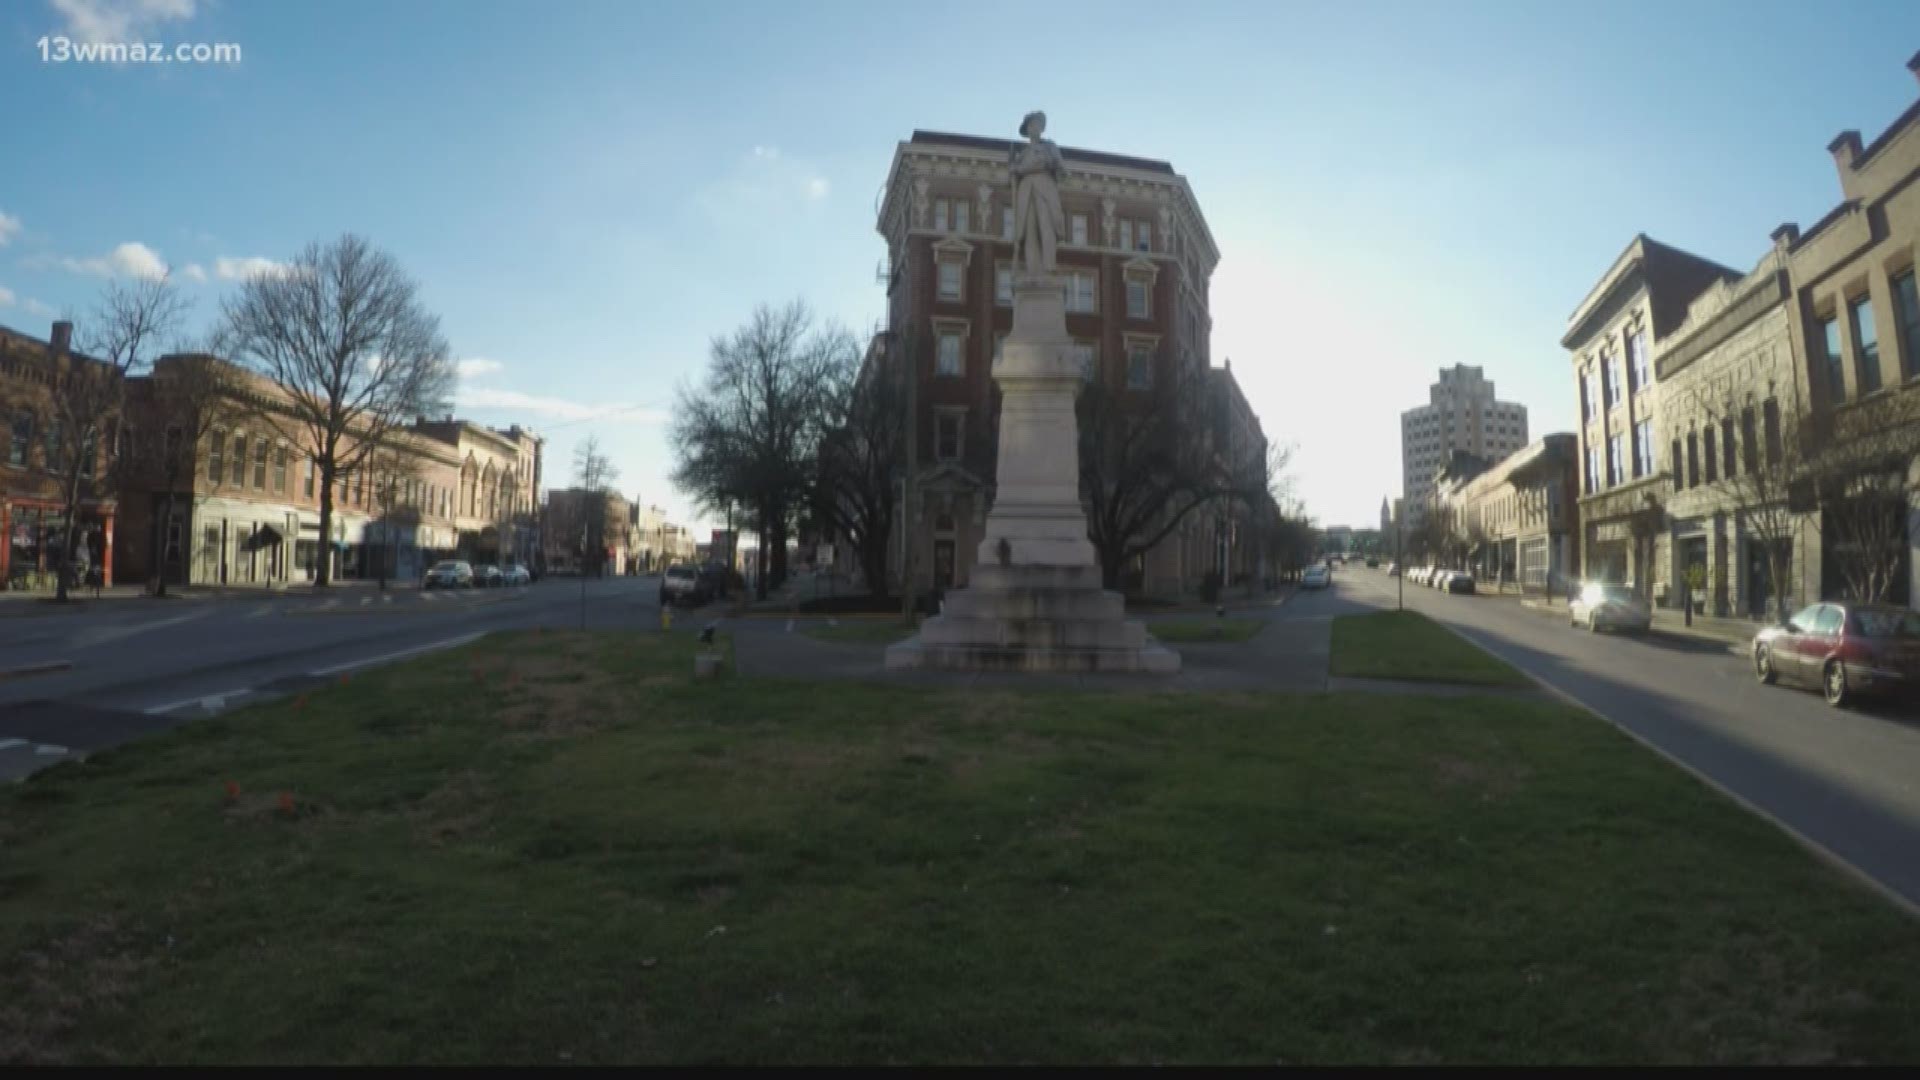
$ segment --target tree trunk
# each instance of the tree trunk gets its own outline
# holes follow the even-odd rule
[[[79,470],[77,466],[69,466],[69,474],[65,498],[66,516],[63,547],[57,569],[56,601],[65,603],[69,598],[69,578],[71,573],[73,544],[77,522],[78,509]]]
[[[784,585],[787,576],[786,527],[786,512],[783,507],[776,515],[773,527],[770,531],[771,584],[775,589]]]
[[[151,534],[149,567],[155,578],[154,596],[166,597],[166,564],[165,541],[166,530],[171,521],[174,510],[173,481],[170,480],[161,501],[161,512],[156,518]]]
[[[869,594],[876,597],[885,597],[888,592],[887,571],[888,553],[891,529],[882,528],[878,530],[871,530],[863,535],[860,550],[862,570],[866,577]]]
[[[333,516],[334,480],[333,468],[328,466],[322,468],[320,478],[322,483],[320,495],[319,544],[314,580],[314,588],[325,588],[330,585],[332,578],[333,541],[331,525]]]

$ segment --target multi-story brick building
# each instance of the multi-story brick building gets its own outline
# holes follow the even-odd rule
[[[1666,530],[1664,504],[1670,483],[1661,463],[1663,430],[1658,418],[1654,355],[1686,320],[1689,304],[1713,283],[1738,281],[1740,272],[1642,236],[1636,236],[1575,310],[1560,343],[1570,353],[1580,409],[1578,439],[1581,485],[1579,558],[1583,577],[1628,582],[1650,596],[1659,583],[1658,539]]]
[[[415,577],[438,558],[526,560],[515,547],[515,521],[530,520],[534,486],[540,474],[541,440],[521,428],[498,432],[461,421],[420,422],[389,434],[385,448],[336,480],[331,538],[319,535],[319,470],[309,430],[292,415],[287,391],[263,376],[206,355],[175,355],[157,361],[151,374],[128,381],[128,419],[136,425],[208,432],[195,449],[191,471],[173,493],[173,519],[158,523],[166,500],[164,480],[144,473],[138,490],[123,492],[124,534],[141,539],[124,549],[125,578],[143,582],[154,570],[153,547],[170,583],[278,586],[312,580],[321,558],[330,558],[335,577]],[[162,383],[188,365],[221,365],[225,390],[209,407],[216,415],[206,420],[165,413]]]
[[[562,572],[622,575],[632,572],[630,564],[634,544],[635,520],[632,505],[615,491],[595,492],[579,487],[547,491],[543,512],[544,562],[548,568]]]
[[[984,527],[994,476],[998,398],[990,367],[1012,319],[1012,214],[1008,168],[1010,140],[917,130],[896,148],[876,224],[887,246],[889,361],[914,364],[919,497],[904,536],[914,547],[915,591],[965,586]],[[1209,365],[1209,285],[1220,255],[1187,180],[1164,161],[1063,147],[1062,204],[1067,221],[1057,263],[1067,282],[1067,323],[1087,375],[1128,394],[1150,394],[1182,373],[1202,373]],[[1132,569],[1150,592],[1192,588],[1214,562],[1215,528],[1197,515]]]
[[[52,589],[66,533],[66,502],[59,470],[48,467],[58,457],[62,443],[48,389],[68,365],[101,363],[72,350],[72,323],[55,321],[47,340],[0,326],[0,409],[4,409],[9,427],[8,453],[0,465],[0,531],[7,539],[0,546],[0,584],[12,589]],[[114,579],[118,504],[107,486],[107,447],[95,447],[92,467],[84,474],[75,547],[76,561],[100,568],[108,585]]]
[[[1203,524],[1210,523],[1214,531],[1215,555],[1211,568],[1219,573],[1222,585],[1259,584],[1267,577],[1259,529],[1265,507],[1236,498],[1223,497],[1197,512]],[[1229,462],[1265,464],[1268,443],[1258,418],[1239,385],[1229,358],[1222,367],[1207,369],[1211,398],[1214,446]]]
[[[1483,368],[1461,364],[1440,371],[1438,381],[1430,386],[1428,403],[1402,412],[1403,494],[1416,519],[1435,494],[1435,476],[1458,450],[1486,460],[1498,460],[1529,445],[1527,411],[1522,404],[1498,401],[1494,383],[1485,378]]]
[[[1472,538],[1468,565],[1482,582],[1518,586],[1527,593],[1562,594],[1577,565],[1577,438],[1569,433],[1553,433],[1473,473],[1451,481],[1437,491],[1436,500],[1446,510],[1450,522]]]

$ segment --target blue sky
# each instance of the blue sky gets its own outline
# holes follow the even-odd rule
[[[285,259],[307,241],[358,230],[392,252],[414,273],[466,366],[460,412],[491,423],[522,422],[549,433],[548,481],[565,482],[575,441],[592,431],[614,450],[626,493],[683,513],[687,501],[668,487],[664,418],[675,384],[700,372],[709,339],[741,322],[757,302],[805,298],[823,315],[864,329],[883,315],[873,208],[895,144],[916,126],[1010,137],[1023,111],[1043,106],[1061,143],[1167,159],[1189,178],[1223,253],[1213,287],[1214,362],[1229,358],[1271,438],[1297,444],[1298,491],[1322,522],[1369,524],[1399,483],[1398,412],[1422,401],[1440,366],[1482,364],[1504,397],[1529,406],[1532,433],[1571,428],[1574,391],[1557,339],[1579,298],[1637,231],[1743,268],[1761,256],[1776,223],[1816,221],[1840,197],[1826,142],[1849,126],[1871,139],[1920,93],[1903,63],[1920,44],[1920,3],[1626,2],[1583,10],[1547,3],[982,3],[942,7],[858,2],[732,3],[149,0],[13,0],[0,9],[0,103],[9,147],[0,177],[0,323],[43,333],[54,313],[85,313],[107,275],[170,265],[209,320],[245,259]],[[111,65],[41,62],[38,39],[59,33],[175,43],[238,42],[236,65]]]

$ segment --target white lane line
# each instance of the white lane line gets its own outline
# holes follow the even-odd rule
[[[421,600],[427,602],[435,602],[439,599],[436,594],[424,591],[418,594]]]
[[[787,633],[791,633],[794,628],[794,619],[789,619],[786,624],[785,631]]]
[[[273,610],[272,605],[263,605],[248,614],[245,618],[250,619],[257,619],[271,614]]]
[[[309,674],[316,677],[323,677],[422,653],[456,647],[469,643],[485,635],[486,631],[478,631],[469,634],[408,649],[313,670]]]
[[[88,631],[76,636],[76,642],[89,645],[104,644],[149,631],[166,627],[205,617],[211,614],[211,610],[204,609],[125,627]]]
[[[67,748],[62,746],[47,744],[43,744],[36,747],[36,754],[40,756],[64,756],[69,752]]]
[[[373,604],[373,597],[363,597],[360,601],[361,606],[367,606]]]
[[[202,705],[209,709],[219,708],[227,698],[243,695],[250,692],[250,688],[240,688],[207,694],[203,694],[173,702],[148,708],[143,711],[148,715],[160,715],[190,705]]]
[[[4,751],[12,749],[16,747],[26,745],[26,741],[18,738],[8,738],[6,739],[0,739],[0,751]]]
[[[381,602],[384,604],[392,604],[395,599],[393,595],[389,594],[381,597]]]
[[[335,608],[341,605],[341,600],[336,598],[324,601],[321,605],[321,610],[327,610]]]

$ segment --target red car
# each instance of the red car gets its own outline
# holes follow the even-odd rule
[[[1829,704],[1843,706],[1860,696],[1910,696],[1920,685],[1920,614],[1900,607],[1822,602],[1810,605],[1792,616],[1785,625],[1762,630],[1754,640],[1752,654],[1756,676],[1763,683],[1797,684],[1821,690]]]

